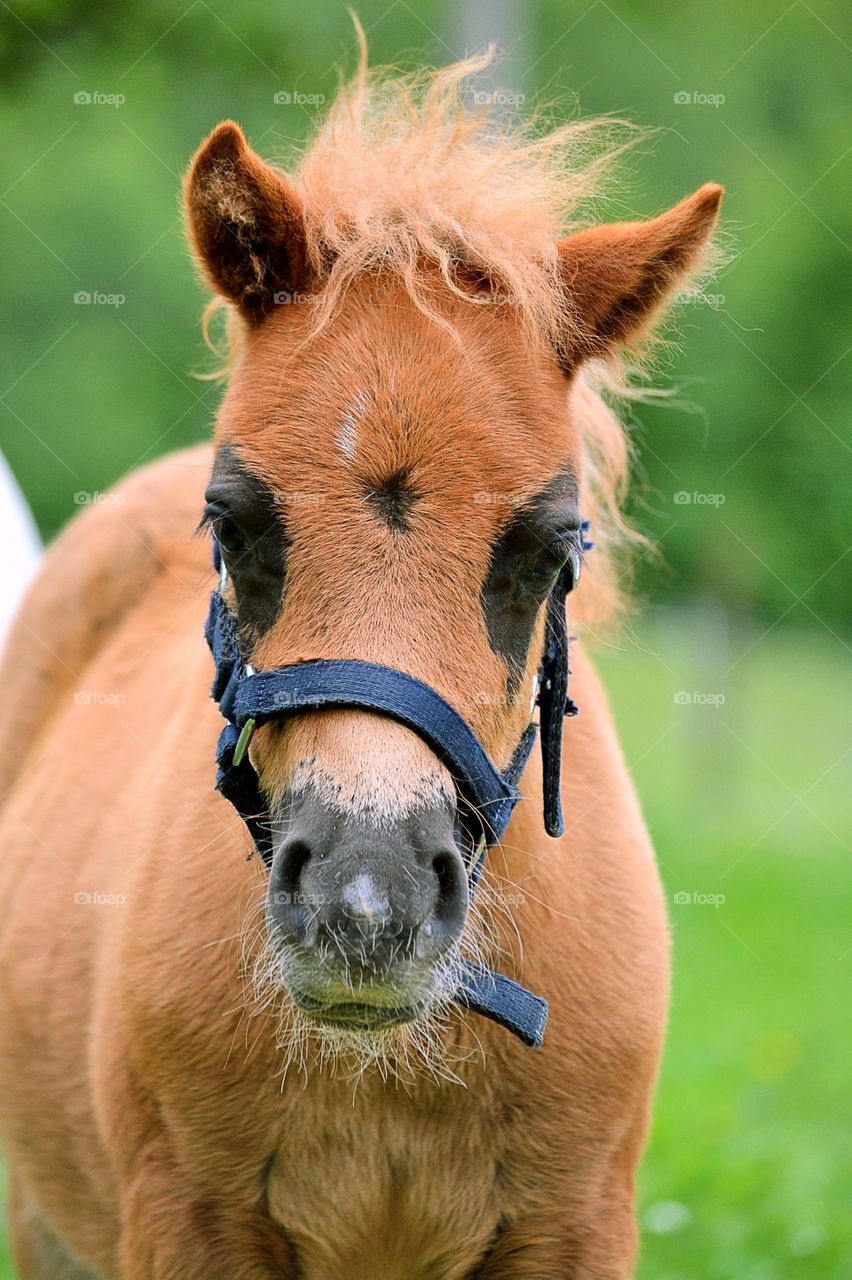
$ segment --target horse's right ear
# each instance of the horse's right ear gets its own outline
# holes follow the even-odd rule
[[[654,326],[671,297],[691,279],[707,260],[724,188],[710,182],[660,216],[649,221],[603,224],[571,234],[558,244],[559,261],[566,295],[573,316],[557,352],[562,367],[569,373],[588,358],[605,357],[621,347],[630,347]]]
[[[305,285],[306,251],[301,205],[296,192],[249,147],[240,128],[230,120],[218,126],[195,155],[186,180],[184,194],[187,227],[197,259],[215,290],[237,305],[249,322],[257,325],[272,308],[276,291],[297,292]]]

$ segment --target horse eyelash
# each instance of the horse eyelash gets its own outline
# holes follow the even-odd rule
[[[198,536],[208,529],[215,533],[216,523],[222,519],[227,518],[230,514],[224,507],[220,508],[214,505],[208,504],[203,511],[198,524],[194,532],[194,536]]]

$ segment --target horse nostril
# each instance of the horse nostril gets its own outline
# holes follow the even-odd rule
[[[300,888],[302,872],[311,857],[312,851],[308,842],[300,838],[294,838],[285,843],[281,852],[280,867],[281,889],[295,894]]]
[[[455,854],[448,851],[443,851],[433,857],[432,864],[438,883],[439,903],[453,894],[457,879],[454,873],[454,861],[458,858]]]
[[[432,867],[437,883],[437,892],[433,912],[420,928],[417,943],[417,953],[422,958],[441,952],[457,939],[464,925],[468,902],[468,887],[466,871],[458,850],[445,849],[432,857]]]
[[[282,844],[275,862],[269,887],[269,902],[277,928],[288,938],[297,938],[303,936],[306,930],[308,917],[307,900],[302,884],[303,871],[311,859],[312,851],[310,844],[302,838],[295,837]]]

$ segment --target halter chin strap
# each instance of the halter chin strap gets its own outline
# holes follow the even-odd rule
[[[579,574],[579,558],[564,565],[548,599],[545,646],[538,681],[539,726],[528,725],[505,771],[498,771],[465,719],[429,685],[401,671],[367,661],[316,659],[257,673],[241,657],[236,620],[221,595],[227,577],[214,540],[214,564],[222,576],[219,589],[212,594],[205,633],[216,667],[212,693],[226,721],[218,742],[216,787],[242,817],[266,866],[271,864],[273,852],[265,801],[247,750],[254,730],[264,722],[300,711],[327,708],[357,708],[388,716],[416,732],[443,761],[455,781],[466,820],[480,825],[475,861],[470,870],[471,896],[480,876],[487,848],[499,843],[520,795],[518,784],[540,728],[543,771],[544,826],[549,836],[560,836],[565,831],[559,798],[563,717],[576,715],[577,707],[568,696],[569,661],[565,601]],[[499,1023],[530,1046],[541,1047],[548,1011],[547,1002],[508,978],[464,960],[456,1000],[465,1007]],[[583,538],[584,551],[593,545]]]

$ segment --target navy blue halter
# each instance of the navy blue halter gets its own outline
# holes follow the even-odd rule
[[[248,746],[255,728],[271,719],[301,711],[328,708],[359,708],[391,717],[419,734],[446,765],[456,784],[467,824],[478,829],[475,863],[470,869],[471,895],[480,876],[487,848],[499,843],[520,795],[518,784],[540,728],[543,771],[544,826],[550,836],[560,836],[565,831],[559,798],[563,718],[578,713],[568,694],[569,669],[565,601],[578,576],[579,560],[571,560],[563,567],[548,599],[545,643],[538,686],[539,725],[529,724],[504,772],[498,771],[465,719],[431,687],[402,671],[362,660],[315,659],[257,673],[245,663],[240,653],[237,622],[219,590],[212,593],[205,633],[216,667],[212,693],[226,721],[217,747],[217,788],[233,805],[245,823],[265,864],[271,865],[272,847],[266,804],[257,775],[249,760]],[[465,1007],[503,1025],[528,1045],[540,1048],[548,1013],[547,1003],[510,979],[465,961],[456,1000]],[[214,540],[214,564],[221,571],[220,551]],[[593,544],[583,540],[584,551]]]

